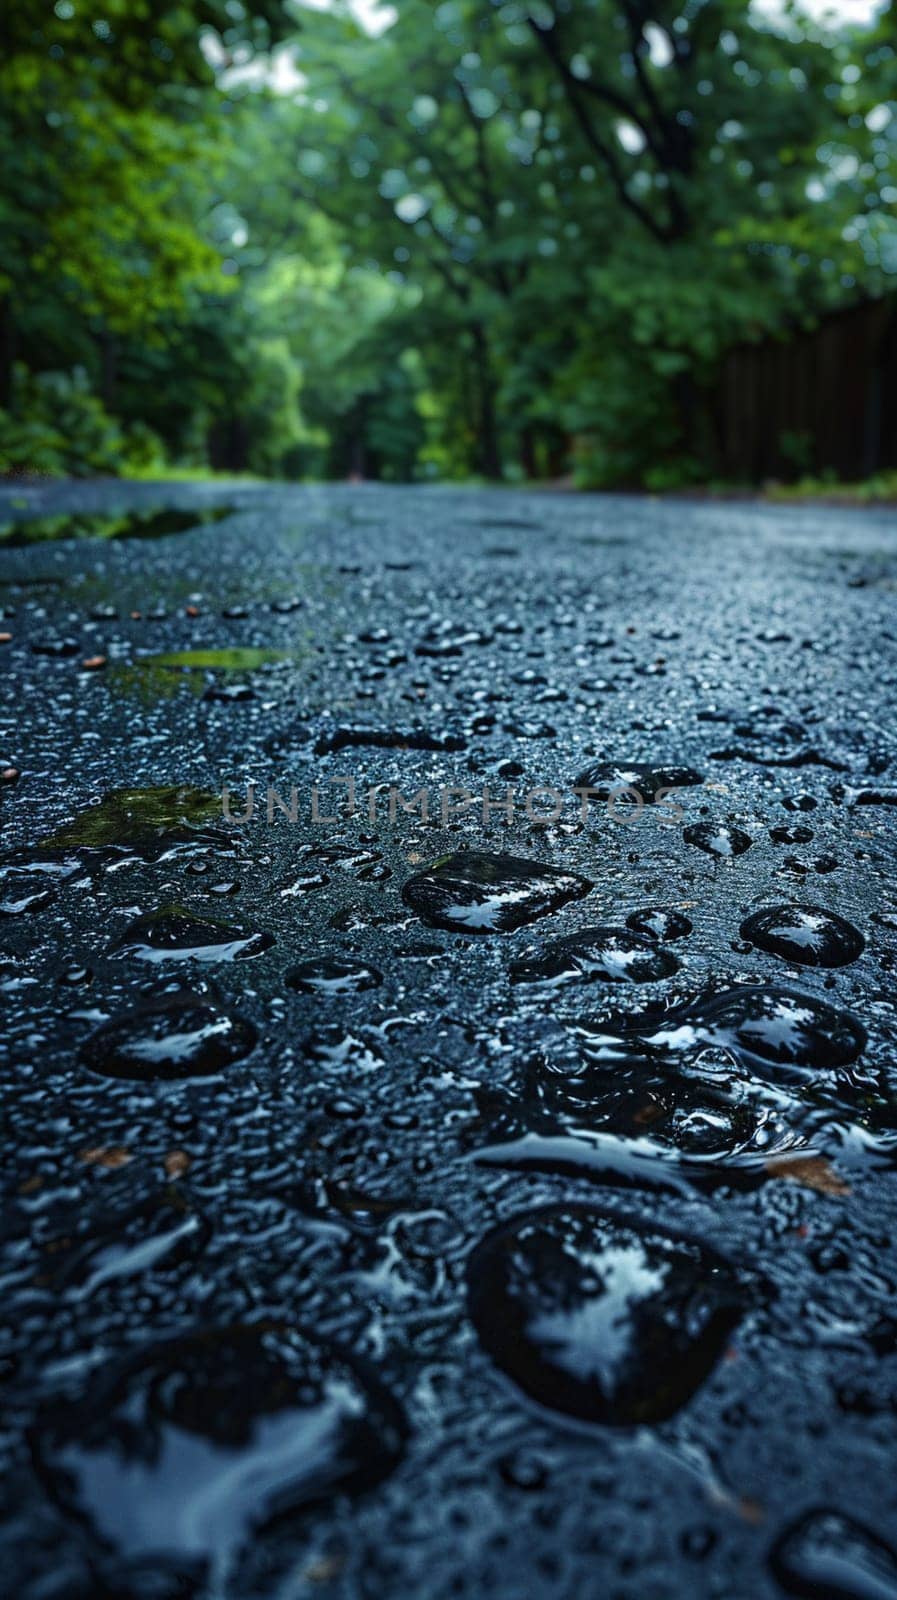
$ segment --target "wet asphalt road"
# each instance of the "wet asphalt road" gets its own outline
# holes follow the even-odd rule
[[[443,1597],[897,1596],[896,1162],[897,521],[895,514],[461,490],[83,485],[0,490],[0,520],[159,506],[233,508],[225,519],[166,537],[0,547],[0,766],[19,775],[0,785],[4,1127],[3,1563],[21,1600],[108,1596]],[[612,790],[651,785],[637,765],[692,770],[667,805],[570,793],[580,775],[613,765]],[[785,946],[742,926],[758,910],[812,908]],[[419,875],[461,851],[450,882]]]

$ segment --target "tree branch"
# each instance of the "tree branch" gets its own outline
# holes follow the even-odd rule
[[[636,217],[658,242],[667,242],[674,235],[629,193],[624,172],[615,151],[597,132],[584,106],[580,92],[583,86],[569,70],[560,50],[554,28],[542,29],[530,17],[529,26],[563,82],[571,109],[588,145],[601,160],[609,174],[621,204]]]

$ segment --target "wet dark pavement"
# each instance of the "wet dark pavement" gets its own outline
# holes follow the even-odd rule
[[[0,545],[0,738],[2,1079],[5,1134],[2,1563],[20,1600],[95,1600],[95,1596],[388,1597],[897,1597],[897,1319],[897,985],[897,525],[894,514],[438,489],[83,484],[0,490],[0,521],[117,515],[141,507],[144,536]],[[191,531],[147,536],[147,513],[159,507],[230,512]]]

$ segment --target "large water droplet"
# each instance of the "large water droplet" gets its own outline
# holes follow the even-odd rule
[[[769,833],[774,843],[782,845],[791,845],[808,843],[813,839],[814,835],[811,828],[800,825],[783,825],[770,828]]]
[[[664,942],[671,942],[685,937],[692,932],[692,921],[682,913],[674,909],[656,907],[635,910],[626,919],[626,926],[634,931]]]
[[[216,1074],[254,1049],[257,1031],[247,1019],[220,1008],[206,996],[187,991],[179,991],[140,1006],[101,1025],[83,1043],[80,1054],[85,1065],[104,1076],[145,1081],[178,1079]]]
[[[290,969],[285,976],[287,986],[298,991],[315,992],[330,995],[358,992],[378,986],[382,981],[382,974],[375,968],[360,961],[337,957],[323,957],[306,961]]]
[[[749,849],[753,842],[752,837],[739,828],[723,823],[704,822],[687,827],[682,831],[685,842],[719,858],[729,859],[739,856]]]
[[[211,919],[204,919],[177,905],[169,905],[133,920],[124,931],[116,946],[116,954],[155,963],[172,960],[229,961],[250,958],[263,952],[274,943],[273,936],[265,932],[246,932],[228,924]]]
[[[735,1272],[724,1260],[699,1243],[675,1240],[652,1227],[631,1223],[577,1204],[520,1215],[486,1238],[473,1253],[468,1266],[469,1307],[482,1344],[499,1366],[535,1401],[580,1419],[618,1425],[660,1422],[679,1410],[713,1369],[746,1303]]]
[[[860,1054],[866,1043],[866,1032],[851,1015],[815,998],[787,989],[769,986],[750,986],[721,993],[693,1013],[718,1043],[730,1043],[746,1054],[756,1056],[767,1062],[831,1069],[849,1064]]]
[[[595,1028],[593,1040],[588,1029],[581,1030],[584,1051],[597,1062],[624,1059],[634,1050],[655,1057],[689,1053],[698,1046],[710,1044],[727,1048],[746,1062],[832,1070],[852,1063],[866,1047],[866,1031],[850,1013],[840,1010],[812,996],[774,985],[746,985],[704,995],[667,1013],[663,1019],[618,1019],[622,1032],[614,1034],[612,1024]]]
[[[405,903],[427,923],[454,931],[470,933],[508,932],[533,921],[588,893],[593,884],[580,875],[530,860],[485,852],[466,851],[441,859],[406,882],[401,893]]]
[[[198,1577],[210,1562],[220,1569],[275,1517],[292,1515],[333,1495],[360,1491],[385,1478],[401,1457],[406,1431],[401,1412],[388,1391],[347,1357],[314,1342],[297,1329],[274,1323],[206,1332],[164,1344],[136,1358],[69,1407],[56,1407],[34,1430],[34,1456],[43,1483],[64,1511],[84,1524],[122,1562],[163,1562]]]
[[[821,967],[839,967],[855,961],[864,950],[865,941],[857,929],[845,919],[817,907],[789,905],[781,905],[756,911],[741,924],[741,936],[764,951],[793,963]]]
[[[536,951],[510,964],[509,975],[514,982],[550,981],[560,983],[574,980],[631,983],[637,984],[659,981],[677,971],[680,963],[672,953],[660,947],[655,939],[624,929],[607,926],[598,926],[546,944]]]

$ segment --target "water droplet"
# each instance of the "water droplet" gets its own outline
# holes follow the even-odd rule
[[[658,907],[635,910],[626,919],[626,926],[634,931],[664,942],[672,942],[688,936],[692,931],[693,925],[689,918],[677,910]]]
[[[751,847],[753,840],[746,832],[729,824],[705,822],[686,827],[682,832],[685,842],[698,848],[707,853],[723,859],[731,859],[742,854]]]
[[[376,969],[360,961],[337,957],[322,957],[304,962],[290,969],[285,976],[287,986],[298,991],[315,992],[330,995],[359,992],[378,986],[382,981],[382,974]]]
[[[88,984],[92,981],[93,975],[92,971],[88,966],[81,964],[71,964],[62,970],[57,981],[70,986],[79,986]]]
[[[784,796],[781,802],[783,808],[791,812],[808,812],[817,808],[818,800],[811,794],[804,791]]]
[[[814,858],[810,858],[806,856],[790,855],[784,858],[783,867],[778,870],[802,877],[812,872],[824,875],[836,870],[839,864],[836,858],[829,855],[824,855]]]
[[[637,984],[660,981],[679,969],[679,962],[672,953],[661,948],[656,939],[624,929],[607,926],[598,926],[546,944],[539,950],[512,963],[508,972],[513,982],[551,981],[557,983],[576,980],[632,983]]]
[[[746,1061],[830,1070],[850,1064],[861,1054],[866,1044],[866,1032],[853,1016],[809,995],[774,985],[745,985],[706,995],[673,1010],[649,1034],[639,1034],[640,1043],[651,1049],[678,1054],[704,1042],[728,1048]],[[633,1031],[639,1030],[633,1018]]]
[[[32,640],[31,645],[32,653],[39,655],[58,658],[70,657],[78,654],[80,646],[77,640],[68,637],[62,638],[45,638]]]
[[[251,958],[270,948],[274,942],[273,936],[266,932],[247,932],[225,923],[203,918],[178,905],[167,905],[154,912],[139,917],[130,922],[114,947],[117,955],[155,963],[173,960],[230,961]]]
[[[780,1535],[770,1554],[770,1563],[776,1578],[789,1594],[805,1597],[816,1596],[820,1600],[897,1600],[897,1555],[876,1534],[838,1511],[819,1509],[807,1512]]]
[[[842,772],[848,769],[843,762],[825,754],[815,747],[803,745],[799,742],[807,735],[800,724],[766,724],[758,730],[749,725],[734,728],[735,733],[748,740],[757,741],[753,746],[734,745],[710,752],[710,759],[721,762],[742,761],[774,768],[795,769],[812,765],[822,766],[834,771]]]
[[[249,701],[255,698],[255,692],[251,685],[243,683],[219,684],[212,683],[203,691],[202,700],[209,702],[236,703]]]
[[[210,1238],[210,1226],[173,1188],[127,1211],[86,1220],[81,1214],[72,1225],[73,1233],[50,1240],[43,1250],[38,1281],[58,1291],[73,1289],[83,1295],[91,1294],[104,1285],[142,1272],[173,1267],[200,1254]]]
[[[439,860],[406,882],[402,891],[403,901],[427,923],[453,931],[469,933],[508,932],[533,921],[590,892],[592,882],[574,873],[530,860],[486,852],[464,851]]]
[[[842,917],[813,906],[780,905],[756,911],[741,924],[741,936],[759,948],[786,961],[808,966],[827,967],[840,967],[856,960],[862,952],[865,942],[858,930]]]
[[[433,732],[417,726],[391,729],[339,726],[319,736],[315,746],[315,755],[326,755],[351,747],[366,747],[440,752],[457,752],[466,749],[467,741],[461,733],[447,729]]]
[[[41,1479],[63,1511],[86,1525],[119,1560],[164,1562],[195,1577],[211,1562],[220,1569],[277,1516],[292,1515],[331,1496],[366,1489],[386,1477],[402,1456],[406,1432],[403,1416],[388,1391],[347,1356],[318,1344],[294,1327],[263,1323],[206,1332],[157,1346],[99,1381],[82,1399],[48,1413],[34,1431],[34,1455]]]
[[[82,1043],[80,1055],[86,1066],[104,1076],[144,1081],[169,1080],[216,1074],[253,1050],[257,1037],[255,1027],[240,1015],[219,1008],[210,998],[190,991],[178,991],[139,1006],[104,1023]]]
[[[775,844],[790,845],[803,844],[811,841],[814,837],[813,830],[808,827],[799,825],[791,826],[776,826],[769,830],[770,837]]]
[[[332,1025],[321,1029],[303,1041],[303,1053],[307,1058],[328,1069],[370,1071],[383,1066],[383,1057],[380,1051],[366,1041],[336,1025]]]
[[[280,889],[281,898],[298,898],[313,891],[326,886],[330,881],[328,875],[322,872],[309,872],[302,874]]]
[[[51,904],[55,897],[55,890],[36,873],[9,867],[0,872],[0,916],[11,917],[31,914],[44,909]]]
[[[574,781],[573,790],[588,789],[594,792],[589,798],[599,802],[611,799],[624,789],[634,790],[646,804],[654,804],[662,790],[673,790],[703,784],[703,776],[688,766],[655,766],[649,763],[616,764],[598,761],[586,768]]]
[[[579,1419],[616,1425],[653,1424],[674,1415],[714,1368],[745,1306],[745,1297],[734,1270],[720,1257],[696,1241],[676,1240],[653,1227],[608,1216],[580,1204],[521,1214],[488,1236],[474,1251],[468,1266],[469,1308],[482,1345],[497,1364],[536,1402]]]
[[[897,787],[879,787],[875,788],[864,788],[852,794],[851,801],[852,805],[889,806],[897,806]]]
[[[521,1447],[507,1453],[500,1458],[498,1464],[502,1480],[511,1487],[527,1492],[534,1492],[543,1488],[548,1480],[549,1474],[548,1465],[544,1457],[532,1450]]]
[[[487,632],[467,628],[447,622],[435,623],[428,628],[415,647],[415,654],[420,657],[445,658],[461,656],[466,648],[471,645],[478,646],[491,642],[491,635]]]

